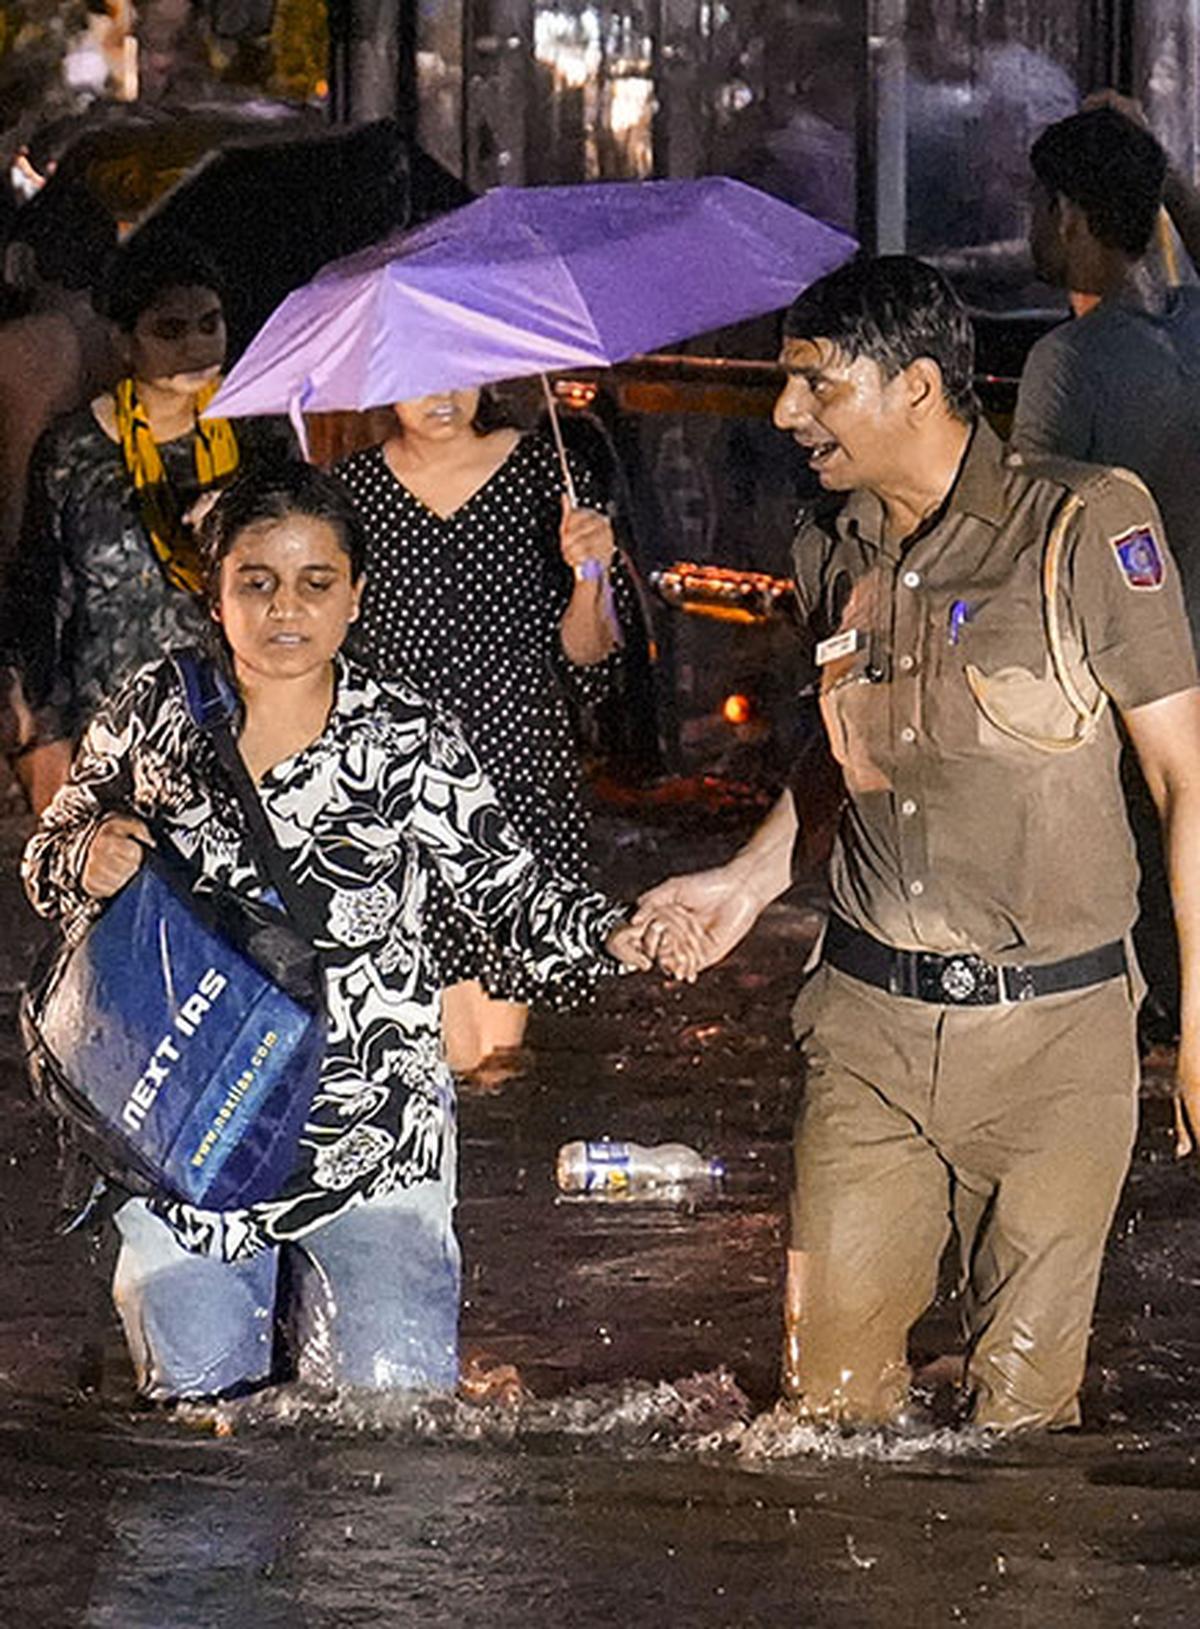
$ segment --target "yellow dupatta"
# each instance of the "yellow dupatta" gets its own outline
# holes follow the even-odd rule
[[[159,448],[151,432],[148,417],[137,396],[135,380],[125,376],[114,389],[116,427],[125,465],[138,498],[141,518],[156,557],[171,586],[196,595],[204,588],[204,574],[199,553],[184,522],[167,478]],[[221,482],[236,471],[241,456],[231,422],[225,419],[201,420],[200,415],[220,387],[217,379],[198,393],[195,402],[194,452],[197,479],[202,491]]]

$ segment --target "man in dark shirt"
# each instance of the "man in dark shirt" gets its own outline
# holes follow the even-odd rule
[[[1049,283],[1070,290],[1075,317],[1050,331],[1033,347],[1022,373],[1011,443],[1025,458],[1065,457],[1129,469],[1145,482],[1158,505],[1179,570],[1194,639],[1200,632],[1200,326],[1200,287],[1166,286],[1151,266],[1151,250],[1164,199],[1189,248],[1195,240],[1194,194],[1144,124],[1135,103],[1099,104],[1047,127],[1030,150],[1036,188],[1029,241],[1038,272]],[[1173,1039],[1178,1030],[1178,970],[1171,910],[1154,810],[1136,769],[1128,765],[1127,789],[1143,875],[1136,944],[1151,988],[1142,1019],[1146,1042]]]
[[[1160,510],[1180,572],[1194,634],[1200,631],[1200,420],[1200,287],[1165,287],[1146,264],[1169,172],[1165,152],[1149,131],[1108,105],[1093,107],[1049,127],[1031,149],[1035,191],[1030,243],[1039,276],[1070,291],[1080,314],[1050,331],[1032,349],[1022,373],[1011,443],[1025,458],[1066,457],[1131,469],[1148,485]]]

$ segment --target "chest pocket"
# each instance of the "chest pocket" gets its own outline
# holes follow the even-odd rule
[[[1077,750],[1093,738],[1108,704],[1108,698],[1087,672],[1079,639],[1063,624],[1059,607],[1059,586],[1066,534],[1083,500],[1074,493],[1065,500],[1047,539],[1041,567],[1041,593],[1044,645],[1042,676],[1024,667],[1005,665],[991,669],[986,663],[986,641],[972,641],[972,658],[964,663],[963,676],[978,711],[991,727],[1007,738],[1045,753],[1061,753]],[[1027,644],[1032,630],[1022,628],[1020,644]]]
[[[831,750],[843,770],[847,787],[857,793],[888,790],[892,784],[889,769],[893,756],[887,686],[878,682],[872,672],[874,632],[882,625],[886,590],[882,574],[875,569],[851,584],[837,584],[831,599],[838,613],[829,642],[836,647],[839,637],[853,640],[852,648],[821,661],[820,703]]]

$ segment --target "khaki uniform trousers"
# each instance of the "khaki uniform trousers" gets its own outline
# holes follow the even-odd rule
[[[805,1255],[800,1329],[800,1386],[809,1411],[845,1420],[886,1421],[907,1401],[907,1333],[936,1294],[939,1260],[951,1235],[957,1233],[968,1345],[967,1376],[974,1424],[999,1429],[1078,1424],[1078,1401],[1103,1251],[1132,1151],[1136,1127],[1138,1073],[1134,996],[1128,978],[1015,1004],[956,1009],[895,997],[823,965],[802,990],[792,1017],[808,1070],[796,1131],[792,1246]]]

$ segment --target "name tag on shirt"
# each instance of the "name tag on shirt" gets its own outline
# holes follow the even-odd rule
[[[823,666],[844,657],[854,654],[862,645],[862,632],[857,629],[850,629],[819,642],[815,650],[815,661],[818,666]]]

